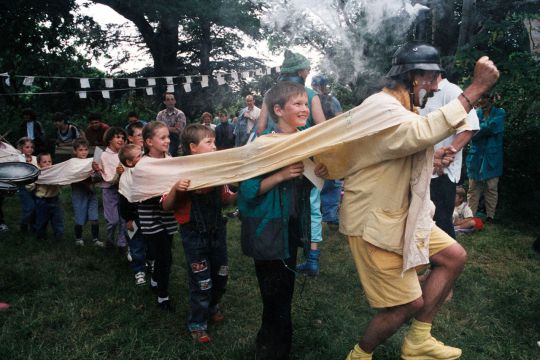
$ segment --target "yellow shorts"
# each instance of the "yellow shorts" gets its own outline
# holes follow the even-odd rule
[[[402,265],[403,261],[402,256],[396,253],[384,250],[365,241],[361,237],[355,236],[349,236],[348,239],[350,247],[359,275],[363,287],[368,301],[371,307],[376,308],[382,308],[391,307],[408,303],[418,298],[423,294],[418,280],[417,272],[414,268],[407,271],[402,275]],[[430,257],[457,242],[435,225],[430,235],[429,252]]]

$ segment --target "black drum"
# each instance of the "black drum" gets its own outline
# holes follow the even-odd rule
[[[4,196],[11,195],[17,192],[18,187],[16,185],[9,183],[4,182],[0,182],[0,196]]]
[[[21,162],[6,162],[4,163],[0,163],[0,182],[10,183],[16,185],[22,185],[29,184],[35,182],[38,177],[40,173],[40,170],[32,164]]]

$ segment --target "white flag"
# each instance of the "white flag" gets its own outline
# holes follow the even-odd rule
[[[79,92],[78,93],[80,98],[82,99],[86,99],[87,97],[87,92],[83,91]]]
[[[108,99],[110,98],[110,91],[106,90],[103,90],[101,91],[103,98]]]
[[[173,84],[173,77],[166,77],[166,83],[169,85]]]
[[[89,79],[87,78],[81,78],[80,80],[80,84],[81,88],[90,88],[90,86]]]
[[[154,86],[156,85],[156,81],[155,78],[148,78],[147,80],[148,86]]]
[[[146,90],[146,94],[149,95],[153,95],[153,88],[151,87],[147,87]]]
[[[191,84],[192,82],[191,76],[186,76],[185,79],[187,84]]]
[[[136,85],[136,80],[133,78],[129,78],[128,81],[128,86],[131,87],[135,87]]]
[[[105,84],[106,88],[113,88],[114,86],[113,79],[107,78],[105,80]]]
[[[167,92],[170,93],[174,93],[174,85],[167,85]]]
[[[244,71],[246,72],[242,72],[241,74],[244,79],[249,79],[249,71]]]
[[[280,73],[280,66],[276,66],[278,67],[275,67],[277,73]]]
[[[257,68],[259,69],[256,69],[255,74],[259,76],[262,76],[263,74],[263,72],[261,68]]]
[[[23,81],[23,85],[28,86],[32,86],[34,81],[34,77],[32,76],[28,76],[26,77],[25,77]]]
[[[266,73],[267,75],[271,75],[271,68],[269,67],[266,68]]]
[[[232,71],[231,74],[231,78],[232,76],[233,81],[237,81],[239,80],[238,75],[236,71]]]
[[[186,83],[182,86],[184,86],[184,91],[187,93],[191,92],[191,85],[190,83]]]
[[[226,83],[226,81],[223,76],[222,74],[218,74],[216,77],[218,85],[222,85]]]
[[[208,87],[209,77],[208,75],[202,75],[201,83],[201,87]]]

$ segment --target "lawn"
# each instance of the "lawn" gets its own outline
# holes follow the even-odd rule
[[[254,359],[254,337],[260,321],[261,306],[252,260],[242,255],[239,242],[239,220],[233,218],[228,224],[230,280],[222,305],[226,319],[224,323],[210,327],[209,332],[213,341],[208,347],[193,343],[185,325],[188,302],[186,271],[181,243],[176,235],[174,245],[174,263],[170,291],[177,310],[175,314],[164,314],[154,305],[155,295],[146,287],[137,289],[126,259],[114,251],[87,246],[78,248],[74,243],[69,188],[63,194],[66,223],[66,235],[64,241],[56,242],[51,239],[39,244],[31,235],[23,236],[17,230],[19,203],[17,196],[6,198],[5,207],[10,232],[0,234],[0,300],[11,303],[11,308],[0,313],[0,359]],[[470,254],[467,265],[455,288],[453,300],[444,306],[435,322],[434,335],[444,342],[463,348],[463,359],[540,359],[540,321],[540,256],[531,250],[532,241],[540,232],[539,227],[525,227],[508,223],[490,225],[480,233],[458,238]],[[366,303],[345,238],[332,229],[325,228],[322,249],[322,274],[316,278],[298,277],[293,307],[294,332],[293,359],[344,359],[373,313]],[[375,352],[375,359],[398,359],[404,327]],[[85,237],[89,240],[89,229],[85,229]],[[102,224],[100,233],[105,236],[105,228]]]

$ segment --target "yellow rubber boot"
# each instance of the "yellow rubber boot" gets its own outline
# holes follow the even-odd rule
[[[431,324],[418,321],[414,319],[405,338],[401,349],[402,359],[407,360],[451,360],[458,359],[461,355],[462,351],[458,348],[447,346],[442,343],[431,336]]]
[[[359,345],[357,344],[350,352],[347,357],[346,360],[362,360],[366,359],[371,360],[372,358],[372,353],[367,353],[361,349]]]

